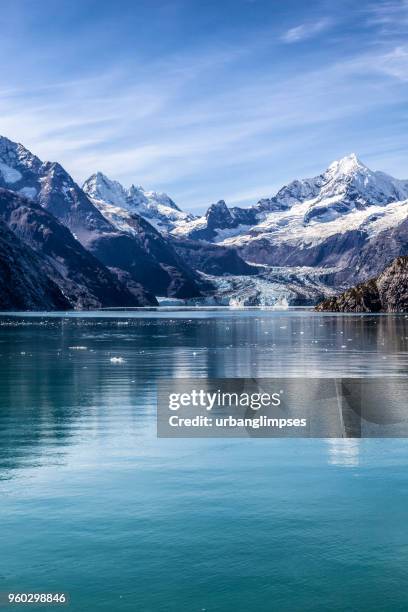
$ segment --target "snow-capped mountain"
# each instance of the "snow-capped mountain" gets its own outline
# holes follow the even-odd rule
[[[285,235],[298,232],[299,228],[306,228],[312,224],[329,224],[333,221],[338,222],[342,228],[346,214],[358,211],[365,211],[372,206],[383,206],[408,199],[408,181],[401,181],[379,171],[372,171],[361,162],[354,153],[338,161],[333,162],[326,171],[316,177],[293,181],[279,190],[273,197],[261,199],[256,205],[248,209],[243,209],[238,207],[228,208],[223,200],[211,206],[205,215],[174,229],[173,233],[179,236],[196,237],[199,230],[201,237],[216,242],[233,242],[232,238],[237,235],[239,244],[268,231],[276,231],[285,230]],[[346,225],[351,224],[353,228],[370,215],[366,214],[349,218]],[[324,235],[335,232],[337,226],[328,225],[326,230],[320,231],[323,226],[318,225],[319,231],[311,231],[312,234],[320,233]],[[220,208],[222,204],[222,212],[215,220],[214,207]],[[388,214],[389,210],[384,209],[384,215]]]
[[[408,182],[368,168],[353,154],[333,163],[317,177],[292,181],[271,197],[261,199],[250,208],[228,207],[223,199],[211,205],[201,218],[182,211],[167,194],[148,191],[139,186],[124,187],[99,172],[91,176],[81,188],[60,164],[42,161],[21,145],[0,136],[0,186],[4,191],[0,204],[0,217],[27,249],[27,253],[36,252],[37,265],[42,271],[44,292],[55,292],[55,301],[63,302],[72,293],[74,306],[113,303],[155,303],[155,296],[216,303],[242,303],[240,296],[245,296],[244,303],[272,304],[284,300],[297,303],[312,301],[378,274],[394,257],[408,254]]]
[[[107,273],[114,272],[121,282],[137,299],[139,304],[157,304],[155,296],[183,297],[195,297],[200,295],[201,278],[177,254],[172,245],[150,224],[135,213],[130,213],[133,232],[123,231],[97,208],[92,201],[60,164],[42,161],[22,146],[0,136],[0,187],[4,187],[30,199],[38,204],[69,229],[75,239],[103,264]]]
[[[20,144],[0,136],[0,186],[9,189],[38,203],[65,224],[83,244],[93,241],[97,233],[110,232],[112,227],[102,214],[95,208],[89,199],[72,178],[59,163],[42,161]]]
[[[120,182],[110,179],[101,172],[96,172],[84,182],[82,189],[92,200],[96,207],[113,223],[120,229],[124,229],[130,214],[136,213],[148,221],[161,232],[167,233],[180,224],[192,220],[194,216],[180,210],[173,200],[165,193],[144,190],[143,187],[133,185],[129,188],[125,188]]]
[[[317,266],[331,269],[331,282],[347,282],[362,278],[367,274],[379,272],[388,262],[385,251],[373,270],[368,259],[365,266],[360,266],[358,261],[365,248],[373,247],[377,238],[386,241],[386,233],[400,226],[408,216],[408,181],[398,180],[382,172],[371,170],[360,161],[354,153],[344,158],[331,164],[325,172],[313,178],[296,180],[285,186],[269,199],[263,199],[250,209],[228,208],[223,201],[211,206],[205,215],[174,229],[173,234],[179,238],[194,238],[236,248],[243,259],[249,262],[274,266]],[[395,247],[395,256],[403,254],[405,247],[401,237]],[[378,260],[378,256],[370,259]],[[215,206],[218,212],[214,214]]]
[[[285,186],[272,198],[268,200],[261,200],[257,205],[260,210],[273,211],[279,208],[283,209],[291,207],[295,204],[309,201],[313,212],[310,218],[328,215],[330,217],[354,208],[363,208],[371,204],[383,204],[406,199],[408,191],[408,181],[401,181],[379,171],[372,171],[361,162],[354,153],[332,163],[322,174],[310,179],[296,180]],[[342,207],[335,206],[341,201]]]

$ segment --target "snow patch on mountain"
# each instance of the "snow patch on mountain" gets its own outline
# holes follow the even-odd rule
[[[24,187],[19,190],[18,193],[25,197],[29,199],[34,200],[37,194],[37,190],[33,187]]]
[[[17,170],[7,165],[6,163],[0,162],[0,172],[3,178],[6,183],[10,184],[18,182],[22,178],[22,174]]]
[[[308,201],[294,206],[287,211],[280,213],[271,213],[260,223],[249,231],[228,238],[221,231],[218,243],[237,247],[257,240],[267,238],[271,245],[285,243],[297,246],[303,243],[309,247],[319,244],[331,236],[348,232],[354,230],[364,231],[368,237],[372,237],[387,229],[394,227],[408,217],[408,200],[401,202],[393,202],[387,205],[373,205],[363,210],[355,209],[344,215],[331,218],[327,215],[326,220],[319,219],[305,223],[305,216],[313,203]],[[325,203],[330,204],[330,199]]]
[[[130,233],[135,233],[135,230],[129,222],[131,219],[131,213],[125,209],[119,206],[113,205],[105,202],[105,201],[92,198],[92,202],[109,222],[120,231],[124,231]]]

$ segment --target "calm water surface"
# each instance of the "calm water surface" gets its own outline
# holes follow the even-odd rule
[[[257,439],[157,440],[155,427],[156,385],[158,377],[335,376],[408,375],[408,319],[404,316],[335,316],[303,312],[219,311],[184,311],[113,313],[98,315],[0,317],[0,591],[69,591],[72,611],[287,611],[408,610],[408,443],[404,440],[287,440]],[[111,363],[111,357],[123,357],[123,363]]]

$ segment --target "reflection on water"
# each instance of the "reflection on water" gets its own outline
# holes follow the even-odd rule
[[[407,447],[405,440],[157,440],[155,428],[156,381],[160,377],[307,377],[406,376],[408,371],[408,319],[404,316],[336,316],[302,312],[218,311],[210,312],[156,312],[112,313],[102,316],[0,318],[0,471],[2,559],[0,563],[0,590],[38,588],[71,590],[71,610],[271,610],[271,600],[278,610],[405,609],[408,538],[405,527]]]
[[[328,449],[328,464],[346,467],[356,467],[359,465],[360,439],[327,439]]]

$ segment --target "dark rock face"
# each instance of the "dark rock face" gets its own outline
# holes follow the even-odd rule
[[[0,310],[12,310],[22,311],[29,310],[66,310],[72,307],[70,303],[53,280],[46,275],[42,261],[32,249],[21,241],[7,226],[4,222],[0,220]]]
[[[95,233],[112,232],[112,226],[94,206],[79,186],[73,180],[67,172],[57,163],[45,162],[42,167],[41,186],[37,200],[43,208],[47,210],[69,228],[85,247],[91,242]]]
[[[408,257],[397,257],[391,264],[377,279],[376,283],[377,285],[383,310],[390,312],[404,312],[408,311]]]
[[[316,310],[321,311],[348,312],[408,312],[408,257],[398,257],[376,278],[360,284],[352,288],[337,296],[324,301],[317,305]]]
[[[236,224],[224,200],[219,200],[216,204],[212,204],[208,209],[206,214],[207,224],[208,229],[212,230],[215,229],[224,229],[232,227]]]
[[[196,269],[208,274],[218,276],[227,275],[254,275],[258,274],[258,268],[248,264],[240,257],[235,249],[203,242],[188,240],[178,240],[174,239],[173,243],[179,255],[188,262]]]
[[[235,228],[241,225],[248,226],[255,224],[258,220],[258,211],[253,208],[245,209],[237,207],[228,208],[224,200],[221,200],[216,203],[211,205],[208,209],[205,216],[206,226],[191,231],[188,236],[190,239],[212,241],[217,238],[217,231]]]
[[[258,211],[254,208],[249,208],[231,207],[230,210],[233,217],[235,221],[237,226],[239,225],[248,226],[256,224],[259,220],[258,215]]]
[[[327,267],[345,265],[360,250],[367,240],[366,233],[357,230],[336,234],[315,245],[296,245],[289,243],[272,244],[267,238],[257,238],[242,246],[238,251],[241,256],[248,261],[276,266],[323,266]]]
[[[378,275],[391,261],[400,256],[408,254],[408,220],[405,220],[396,227],[384,231],[371,239],[365,241],[361,248],[353,252],[346,269],[337,274],[333,280],[337,283],[341,283],[345,281],[350,284],[356,282]]]
[[[44,272],[61,290],[72,307],[85,309],[114,306],[141,306],[156,303],[154,298],[139,287],[139,293],[130,291],[102,264],[77,241],[66,227],[39,205],[8,190],[0,189],[0,217],[17,236],[36,253],[41,260]]]
[[[144,219],[138,215],[133,214],[130,223],[132,227],[136,231],[134,235],[118,232],[115,236],[107,235],[99,237],[91,246],[93,253],[107,266],[125,271],[133,279],[140,283],[156,295],[182,298],[200,297],[201,293],[199,277],[182,259],[176,252],[170,242],[166,239]]]

